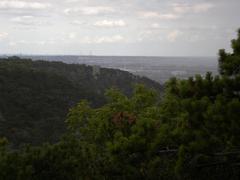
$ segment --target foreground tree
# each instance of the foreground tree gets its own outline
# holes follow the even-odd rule
[[[233,47],[233,53],[226,53],[222,50],[220,51],[219,68],[222,75],[213,77],[209,72],[204,77],[197,75],[187,80],[180,80],[173,78],[167,82],[164,97],[159,97],[156,92],[141,85],[137,85],[132,96],[128,97],[117,90],[111,89],[106,94],[108,100],[106,104],[99,108],[92,108],[87,101],[82,101],[69,112],[66,122],[68,127],[68,132],[62,140],[57,144],[38,147],[27,147],[20,151],[8,151],[6,139],[0,139],[0,179],[77,179],[178,179],[190,179],[196,180],[205,179],[209,180],[222,179],[238,180],[240,176],[240,92],[240,75],[236,70],[240,65],[239,57],[240,33],[238,39],[232,41]]]
[[[240,72],[240,28],[238,31],[238,37],[237,39],[233,39],[231,43],[232,45],[233,52],[231,53],[226,53],[224,49],[221,49],[219,52],[219,57],[220,55],[219,62],[219,68],[220,72],[222,75],[226,75],[230,76],[239,74]]]
[[[173,138],[178,147],[178,155],[175,167],[176,176],[182,179],[239,179],[240,175],[240,169],[238,165],[240,162],[240,138],[239,134],[240,126],[240,80],[239,70],[240,64],[240,54],[239,50],[240,44],[240,31],[238,31],[238,38],[232,41],[233,53],[227,53],[220,49],[219,68],[221,75],[214,77],[208,72],[204,78],[197,75],[193,78],[186,80],[179,80],[173,79],[168,82],[167,87],[167,92],[162,105],[163,110],[161,115],[169,122],[174,122],[172,128],[171,132],[168,136]]]

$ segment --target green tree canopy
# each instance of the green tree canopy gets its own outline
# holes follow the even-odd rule
[[[238,35],[237,39],[233,39],[231,42],[233,51],[232,53],[226,53],[224,49],[219,50],[219,69],[221,74],[224,75],[232,76],[233,75],[238,75],[240,72],[240,28],[238,31]]]
[[[29,147],[16,151],[8,151],[5,138],[0,140],[0,179],[109,179],[147,179],[214,180],[218,179],[229,180],[240,180],[240,76],[236,70],[240,65],[239,38],[232,41],[233,47],[233,53],[226,53],[221,49],[219,62],[220,76],[213,76],[210,72],[203,76],[198,75],[185,80],[173,78],[166,83],[164,96],[159,96],[154,90],[146,88],[142,85],[137,85],[132,96],[127,96],[116,89],[109,90],[106,94],[107,104],[97,108],[91,107],[87,101],[82,101],[72,108],[68,114],[66,121],[69,131],[59,143],[52,145],[45,145],[37,148]]]

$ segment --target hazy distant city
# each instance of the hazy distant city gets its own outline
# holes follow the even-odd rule
[[[177,77],[182,79],[187,78],[196,74],[200,74],[203,75],[207,72],[212,72],[213,74],[217,74],[217,57],[141,57],[119,56],[22,56],[24,57],[31,58],[35,60],[61,61],[66,63],[70,63],[91,65],[95,65],[107,68],[119,69],[130,72],[136,75],[145,76],[158,82],[163,83],[167,81],[171,77]]]

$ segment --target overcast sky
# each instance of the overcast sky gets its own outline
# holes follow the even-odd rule
[[[96,55],[124,55],[167,56],[215,56],[220,48],[230,49],[230,40],[236,37],[236,31],[240,26],[240,0],[0,0],[0,54],[64,54],[87,55],[91,54]]]

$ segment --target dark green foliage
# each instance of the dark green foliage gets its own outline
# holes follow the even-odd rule
[[[240,179],[240,169],[239,165],[240,161],[240,137],[239,133],[240,129],[240,76],[237,70],[240,64],[239,57],[240,32],[238,39],[232,41],[234,50],[233,54],[227,54],[224,50],[220,50],[219,68],[222,75],[214,77],[208,72],[204,78],[198,75],[187,80],[179,80],[173,79],[168,82],[166,95],[162,104],[162,116],[170,127],[170,132],[168,136],[178,148],[178,158],[176,159],[175,172],[177,177],[181,179]]]
[[[6,136],[15,147],[27,143],[34,145],[40,144],[44,142],[56,142],[66,130],[64,122],[67,113],[69,109],[82,99],[86,99],[90,101],[94,107],[102,105],[105,101],[104,94],[105,90],[111,87],[119,87],[125,94],[130,95],[132,91],[131,84],[139,82],[144,83],[150,87],[154,87],[160,90],[161,86],[150,80],[138,77],[122,71],[107,69],[99,69],[100,73],[94,76],[92,67],[83,65],[69,65],[59,62],[34,61],[21,59],[17,57],[11,57],[8,59],[0,59],[0,136]]]
[[[173,78],[166,84],[165,94],[162,98],[152,89],[146,88],[142,85],[137,85],[132,96],[127,96],[115,89],[108,90],[106,94],[107,101],[102,107],[91,107],[87,101],[82,101],[69,111],[66,121],[68,130],[65,136],[59,143],[52,145],[44,145],[37,148],[29,147],[22,150],[14,151],[8,150],[7,139],[0,139],[0,179],[109,179],[154,179],[205,180],[240,180],[240,74],[233,70],[240,65],[238,61],[240,43],[239,38],[233,41],[234,54],[230,54],[220,51],[220,67],[221,75],[213,77],[210,72],[204,77],[197,75],[187,80],[180,80]],[[6,117],[1,115],[0,119],[3,123]]]
[[[41,179],[50,180],[54,179],[59,180],[69,180],[80,179],[78,177],[87,178],[89,173],[86,168],[88,161],[82,157],[81,148],[77,143],[68,139],[69,140],[53,145],[44,145],[39,148],[35,147],[25,147],[24,149],[17,152],[12,152],[2,151],[0,158],[0,179],[9,180],[21,179],[28,180],[43,180]]]
[[[134,95],[130,98],[128,98],[117,91],[111,90],[107,93],[109,98],[109,103],[102,107],[97,109],[91,109],[84,101],[70,111],[67,121],[71,133],[79,142],[86,149],[90,148],[90,151],[93,152],[92,157],[93,162],[92,163],[96,165],[96,171],[100,173],[105,179],[146,179],[149,175],[154,176],[156,174],[150,174],[148,170],[149,166],[157,155],[153,146],[152,148],[152,141],[157,132],[159,122],[157,113],[159,109],[155,106],[158,104],[158,99],[155,92],[151,90],[146,90],[143,86],[138,86],[135,91]]]
[[[232,43],[232,45],[233,53],[226,53],[224,49],[221,49],[219,52],[219,66],[220,72],[222,75],[226,75],[230,76],[239,74],[240,72],[240,28],[238,31],[238,37],[237,39],[233,39],[231,43]]]

